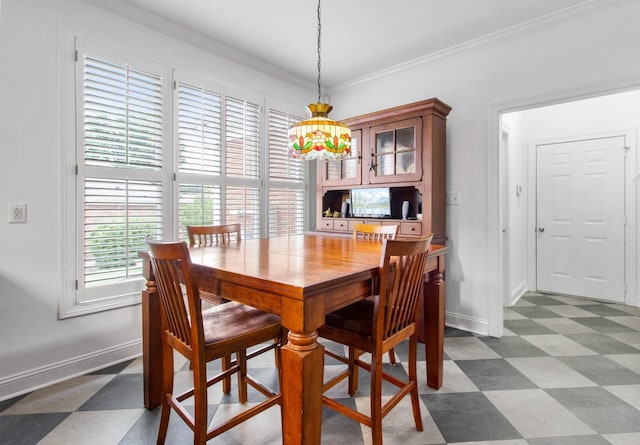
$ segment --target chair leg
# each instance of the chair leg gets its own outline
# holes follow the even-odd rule
[[[246,350],[241,350],[236,352],[237,361],[240,369],[238,373],[238,382],[239,401],[242,405],[247,402],[247,383],[246,379],[247,371],[247,367]]]
[[[392,365],[396,365],[396,363],[397,363],[395,354],[394,349],[391,349],[388,351],[390,362]]]
[[[382,363],[382,357],[378,354],[374,353],[372,356],[371,365],[371,397],[370,399],[371,411],[372,445],[382,445]]]
[[[275,364],[278,369],[281,369],[280,354],[279,352],[281,348],[287,344],[288,340],[288,329],[282,327],[281,331],[281,335],[280,339],[274,339],[274,341],[277,345],[276,349],[275,350]]]
[[[423,431],[423,427],[420,408],[417,379],[417,334],[415,334],[409,338],[409,381],[414,383],[410,394],[416,430]]]
[[[274,357],[275,365],[278,370],[281,367],[280,362],[279,349],[281,345],[278,339],[274,339],[274,343],[277,345],[275,349],[274,350]]]
[[[205,445],[208,425],[208,405],[206,364],[196,362],[193,367],[194,385],[194,445]]]
[[[350,396],[352,397],[356,395],[358,388],[358,380],[359,376],[358,367],[355,363],[355,361],[360,355],[360,351],[353,347],[349,346],[349,350],[348,359],[349,363],[348,365],[350,373],[348,379],[348,391]]]
[[[171,409],[168,399],[173,392],[174,376],[173,348],[163,341],[162,348],[163,363],[162,376],[162,398],[161,413],[159,429],[157,440],[157,445],[163,445],[165,442]]]
[[[223,379],[222,383],[223,393],[226,394],[230,394],[231,390],[231,376],[228,376]],[[226,355],[221,358],[221,365],[222,371],[228,370],[231,366],[231,355]]]

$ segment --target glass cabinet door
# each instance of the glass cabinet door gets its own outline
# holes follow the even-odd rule
[[[361,180],[360,151],[361,137],[361,130],[352,131],[351,155],[345,159],[330,161],[321,161],[321,167],[322,181],[324,185],[356,185],[360,184]]]
[[[371,135],[372,145],[369,160],[370,183],[413,181],[419,180],[422,174],[421,161],[421,152],[422,124],[419,118],[379,126],[371,128]]]

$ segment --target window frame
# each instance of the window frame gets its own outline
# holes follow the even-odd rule
[[[73,128],[73,135],[64,131],[61,138],[62,146],[69,147],[61,158],[63,165],[63,185],[64,191],[62,225],[63,229],[62,244],[63,258],[62,265],[62,282],[58,307],[58,318],[63,319],[113,309],[140,303],[145,281],[143,277],[124,280],[115,285],[97,286],[90,289],[84,285],[84,203],[85,179],[95,176],[106,179],[134,181],[152,181],[160,184],[162,233],[164,238],[168,232],[167,209],[172,208],[167,185],[168,173],[171,160],[165,155],[172,137],[172,112],[167,113],[166,103],[171,103],[171,71],[167,66],[110,45],[100,43],[77,32],[69,39],[65,39],[60,51],[62,84],[61,91],[61,112],[63,128]],[[162,88],[162,135],[161,150],[162,154],[161,169],[153,171],[142,169],[125,169],[111,170],[107,167],[86,166],[84,160],[84,93],[84,58],[85,54],[120,65],[126,65],[135,70],[160,76]],[[68,98],[73,97],[73,104]]]

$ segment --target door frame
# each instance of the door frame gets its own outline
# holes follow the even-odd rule
[[[510,213],[509,200],[509,159],[510,129],[506,123],[500,122],[500,137],[499,141],[500,147],[500,203],[501,209],[500,213],[501,219],[500,225],[501,233],[501,260],[502,280],[501,280],[504,291],[504,298],[503,302],[504,306],[509,306],[511,301],[511,296],[507,287],[510,281],[509,264],[509,237],[507,233],[510,229],[509,222]]]
[[[528,142],[528,167],[528,189],[527,248],[527,276],[529,290],[537,291],[537,239],[536,235],[537,221],[537,148],[540,145],[554,144],[585,140],[601,139],[621,136],[625,138],[625,145],[630,148],[627,152],[625,162],[625,188],[624,207],[626,218],[626,223],[624,231],[624,275],[626,286],[624,304],[635,306],[640,304],[636,295],[636,240],[636,220],[637,211],[635,185],[632,181],[635,175],[637,159],[636,129],[625,129],[617,131],[613,130],[586,134],[532,140]]]
[[[488,336],[501,337],[504,331],[503,321],[503,304],[507,290],[504,288],[503,240],[501,228],[502,212],[500,184],[502,180],[501,175],[502,154],[500,145],[502,114],[596,97],[640,89],[640,84],[637,79],[620,79],[614,82],[587,85],[577,89],[572,89],[534,96],[518,96],[489,103],[488,108],[487,131],[488,136],[487,151],[487,243],[488,247],[487,258],[487,271],[494,271],[487,285],[488,294]],[[640,273],[640,261],[636,261],[637,256],[634,252],[633,260],[635,269],[627,282],[627,294],[632,300],[633,306],[640,306],[640,299],[636,278]],[[637,203],[640,182],[634,182],[631,190],[633,197]],[[639,252],[637,229],[633,232],[635,241],[632,247],[635,252]],[[636,156],[635,167],[636,174],[640,173],[640,156]],[[634,137],[632,149],[638,150],[636,139]],[[636,223],[637,209],[633,216]],[[632,240],[624,241],[629,244]]]

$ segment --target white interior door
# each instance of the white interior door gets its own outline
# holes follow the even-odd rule
[[[537,145],[537,286],[539,290],[580,296],[624,303],[625,288],[624,283],[624,240],[625,208],[624,203],[625,141],[624,136]]]

